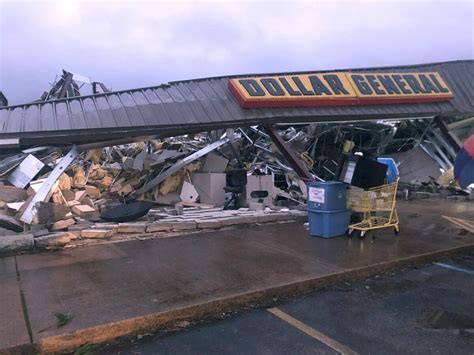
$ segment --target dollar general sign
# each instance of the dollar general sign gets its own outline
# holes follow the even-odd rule
[[[235,78],[229,80],[228,85],[242,107],[246,108],[259,107],[302,107],[358,105],[411,103],[450,100],[453,94],[438,72],[401,73],[322,73],[257,77]]]

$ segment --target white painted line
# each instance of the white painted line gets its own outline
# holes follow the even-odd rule
[[[447,264],[438,262],[435,262],[434,265],[435,265],[449,269],[456,271],[465,273],[470,275],[474,275],[474,271],[462,268],[457,267],[452,265]]]
[[[278,308],[271,308],[267,310],[274,315],[288,323],[303,332],[315,339],[321,342],[334,350],[339,353],[345,355],[357,355],[359,354],[346,346],[327,336],[313,328],[289,315]]]

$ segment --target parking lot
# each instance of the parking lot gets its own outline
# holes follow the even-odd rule
[[[224,315],[223,319],[189,327],[173,333],[143,334],[94,350],[98,353],[118,354],[157,353],[161,354],[204,353],[262,354],[289,353],[345,353],[378,354],[385,353],[472,354],[474,344],[474,254],[470,253],[438,263],[429,264],[419,269],[415,268],[376,276],[354,284],[345,283],[296,299],[285,302],[268,309],[256,309],[232,315]]]

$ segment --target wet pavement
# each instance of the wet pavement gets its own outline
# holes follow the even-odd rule
[[[8,287],[0,287],[0,296],[10,300],[0,305],[0,344],[11,346],[23,344],[29,340],[28,327],[34,343],[45,343],[55,336],[67,336],[49,342],[45,349],[58,349],[66,340],[71,347],[81,342],[102,341],[149,327],[156,327],[177,317],[184,318],[206,317],[226,309],[241,308],[281,296],[306,292],[349,277],[365,276],[385,267],[400,267],[400,263],[423,262],[424,258],[440,258],[442,253],[451,253],[474,247],[474,236],[457,228],[441,218],[442,214],[474,220],[474,207],[472,203],[449,203],[445,201],[427,202],[400,202],[401,233],[395,236],[392,230],[378,231],[364,240],[341,237],[329,239],[309,237],[302,223],[279,224],[209,232],[177,237],[99,245],[51,253],[1,258],[0,281]],[[66,325],[57,328],[55,313],[66,314],[72,318]],[[13,335],[9,331],[12,324],[17,328]],[[20,289],[25,296],[21,304]]]
[[[141,334],[118,343],[90,350],[98,354],[257,354],[337,354],[333,344],[342,344],[351,351],[362,354],[472,354],[474,347],[474,270],[474,254],[472,253],[416,269],[412,268],[401,271],[374,276],[361,282],[340,284],[295,300],[276,305],[279,310],[317,331],[316,338],[303,332],[292,324],[272,314],[266,309],[258,309],[228,316],[221,320],[193,326],[171,334],[160,333],[153,335]],[[319,333],[333,340],[329,346],[317,339]],[[444,265],[455,266],[450,268]]]

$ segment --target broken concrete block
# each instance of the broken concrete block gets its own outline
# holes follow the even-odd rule
[[[74,170],[74,175],[73,179],[74,187],[79,188],[81,188],[85,186],[87,180],[83,168],[79,165],[78,165],[74,167],[73,172]]]
[[[50,234],[51,232],[46,228],[42,225],[30,225],[30,229],[29,233],[33,234],[34,238],[35,238]],[[36,227],[36,226],[40,228],[36,229],[35,229],[31,227]]]
[[[72,207],[72,212],[76,215],[86,219],[91,216],[96,212],[96,210],[88,205],[84,205],[80,204],[82,205],[76,205]]]
[[[145,233],[147,226],[148,223],[144,222],[135,222],[133,223],[119,223],[118,226],[118,232],[121,233]]]
[[[0,237],[3,236],[5,236],[12,235],[12,231],[7,229],[3,228],[0,227]]]
[[[81,231],[85,229],[89,229],[93,228],[93,224],[91,223],[79,223],[81,224],[76,224],[69,227],[68,228],[68,232],[72,234],[77,237],[80,237],[81,235]]]
[[[67,202],[62,193],[61,190],[58,189],[52,194],[51,199],[53,203],[62,204],[67,204]]]
[[[93,180],[98,180],[102,179],[107,175],[107,171],[103,169],[100,165],[101,164],[97,164],[93,163],[90,169],[89,178]]]
[[[78,237],[68,232],[64,232],[62,233],[54,233],[35,238],[34,239],[35,246],[39,248],[47,248],[62,247],[69,243]]]
[[[101,229],[118,229],[118,224],[113,222],[107,222],[103,223],[97,223],[93,224],[92,228]]]
[[[278,215],[277,217],[276,213],[269,213],[267,214],[261,214],[257,215],[257,219],[258,223],[263,223],[276,222],[278,219]]]
[[[93,208],[95,208],[93,201],[88,197],[86,197],[88,196],[84,197],[81,203],[84,205],[87,205]]]
[[[99,224],[94,225],[87,229],[103,230],[107,230],[108,232],[108,236],[112,236],[118,233],[118,226],[117,224],[113,225],[108,225],[99,223]]]
[[[260,202],[249,202],[248,205],[250,211],[263,211],[265,208],[264,204]]]
[[[72,186],[71,179],[67,174],[63,173],[64,174],[61,174],[58,180],[59,184],[58,186],[60,190],[70,190]]]
[[[85,190],[88,196],[92,198],[99,198],[101,197],[101,193],[99,189],[99,188],[90,185],[86,185],[85,188]]]
[[[0,200],[9,203],[14,202],[25,201],[28,197],[27,192],[24,190],[20,188],[13,186],[0,185]]]
[[[75,196],[73,200],[75,200],[79,202],[83,202],[81,201],[87,196],[87,192],[84,190],[79,191],[75,192]]]
[[[200,229],[208,229],[221,228],[222,226],[222,224],[220,220],[218,219],[209,219],[207,220],[201,220],[197,222],[197,228]]]
[[[0,253],[14,252],[26,250],[31,249],[34,245],[33,234],[15,234],[17,235],[1,236],[0,239]]]
[[[63,190],[65,191],[61,191],[63,196],[64,197],[66,201],[70,201],[75,200],[75,193],[73,191],[69,190]]]
[[[147,233],[165,231],[169,231],[173,229],[173,223],[171,222],[163,222],[160,221],[149,224],[147,227],[146,230]]]
[[[196,229],[197,227],[197,223],[193,221],[187,221],[183,222],[174,222],[172,225],[172,229],[175,230],[189,230]]]
[[[112,185],[113,181],[112,177],[108,176],[105,176],[100,182],[100,188],[105,189],[107,189]]]
[[[111,237],[114,233],[114,230],[108,229],[110,230],[104,229],[85,229],[81,231],[81,237],[83,238],[96,239],[103,239]]]
[[[67,206],[72,207],[77,205],[81,205],[81,202],[80,202],[76,200],[71,200],[73,201],[68,201],[67,204]]]
[[[52,231],[56,231],[63,230],[75,224],[75,220],[71,218],[63,220],[61,220],[54,223],[53,224],[51,227],[51,229]]]
[[[43,224],[50,224],[62,220],[67,219],[66,216],[70,211],[70,209],[68,206],[46,202],[40,202],[36,204],[37,212],[38,223]]]

